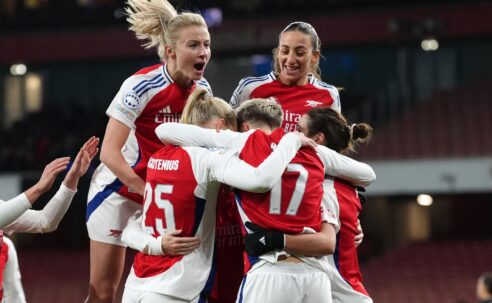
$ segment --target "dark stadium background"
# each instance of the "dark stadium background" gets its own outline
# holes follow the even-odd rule
[[[322,41],[323,58],[321,65],[323,80],[341,88],[342,111],[354,122],[367,121],[376,128],[373,142],[352,156],[372,164],[379,179],[367,189],[367,200],[360,218],[366,235],[359,251],[365,285],[377,303],[435,302],[454,303],[475,302],[475,281],[482,272],[492,270],[492,121],[492,1],[332,0],[238,0],[224,1],[203,0],[199,1],[171,1],[177,8],[203,12],[210,24],[212,43],[212,59],[205,74],[216,95],[228,100],[241,77],[267,73],[270,69],[272,48],[276,45],[278,33],[290,22],[300,20],[313,23]],[[154,51],[145,51],[128,31],[122,12],[124,1],[108,0],[1,0],[0,8],[0,198],[8,199],[34,183],[47,163],[55,157],[75,154],[83,141],[93,134],[102,137],[107,120],[104,113],[123,80],[141,67],[158,62]],[[69,211],[56,232],[46,235],[15,235],[26,296],[29,302],[81,302],[87,293],[89,264],[88,241],[85,225],[85,200],[90,177],[85,177]],[[418,194],[430,194],[434,200],[431,206],[418,205]],[[51,195],[47,194],[34,207],[41,208]]]

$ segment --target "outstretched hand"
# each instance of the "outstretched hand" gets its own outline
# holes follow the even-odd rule
[[[69,172],[69,173],[73,173],[76,177],[82,177],[87,171],[90,163],[98,151],[99,138],[93,136],[86,141],[78,153]]]
[[[32,204],[44,193],[50,190],[57,176],[63,171],[67,168],[70,158],[68,157],[56,158],[45,167],[41,176],[37,183],[33,186],[25,191],[24,193],[31,204]]]
[[[162,236],[161,247],[164,254],[170,256],[187,255],[200,246],[200,239],[196,237],[180,237],[182,230],[177,230],[165,234]]]
[[[63,158],[58,158],[49,163],[44,169],[42,174],[39,180],[34,187],[40,191],[40,194],[44,193],[50,190],[57,176],[63,171],[67,168],[70,158],[68,157],[61,157]]]
[[[84,144],[79,151],[71,167],[64,180],[64,185],[73,190],[76,190],[78,183],[78,181],[87,171],[91,161],[97,153],[98,151],[99,138],[92,136]]]

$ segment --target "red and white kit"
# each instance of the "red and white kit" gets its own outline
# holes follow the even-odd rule
[[[328,177],[325,181],[325,192],[331,193],[332,199],[339,208],[339,215],[337,215],[339,221],[340,229],[337,235],[336,249],[334,254],[329,256],[330,264],[337,269],[337,273],[332,277],[332,290],[333,302],[337,303],[350,302],[373,303],[362,283],[362,275],[360,271],[358,260],[357,251],[354,238],[358,233],[358,217],[362,208],[358,194],[354,186],[342,180]]]
[[[25,303],[26,301],[21,281],[21,276],[19,268],[17,255],[15,247],[10,239],[2,235],[2,231],[0,229],[0,283],[1,281],[0,290],[0,302],[6,302]]]
[[[308,76],[308,83],[301,86],[288,86],[281,83],[272,72],[272,73],[259,77],[248,77],[244,78],[240,81],[231,98],[230,103],[233,108],[237,107],[243,102],[249,99],[256,98],[275,98],[282,108],[284,113],[284,119],[282,127],[286,132],[294,131],[302,115],[306,113],[309,109],[316,107],[328,107],[333,109],[338,112],[341,112],[341,107],[339,95],[337,88],[322,81],[311,75]]]
[[[304,232],[304,230],[319,231],[321,222],[321,197],[328,197],[323,195],[322,186],[325,172],[346,177],[359,184],[368,184],[374,180],[374,173],[369,166],[338,154],[321,146],[318,154],[313,151],[307,150],[300,151],[296,157],[298,162],[294,160],[289,166],[283,177],[282,185],[268,194],[262,196],[241,192],[239,206],[240,213],[245,221],[251,221],[266,228],[274,229],[292,234]],[[245,160],[253,165],[261,162],[261,158],[268,154],[275,143],[284,133],[281,129],[276,130],[270,136],[260,131],[251,131],[242,134],[226,131],[218,133],[190,125],[179,125],[173,123],[159,126],[156,131],[159,137],[166,142],[187,145],[198,145],[230,148],[234,150],[242,150],[241,155]],[[329,276],[333,274],[333,269],[326,258],[307,258],[300,256],[298,257],[311,266],[287,268],[279,267],[280,276],[284,276],[283,282],[288,283],[292,280],[292,276],[301,275],[306,275],[305,280],[316,280],[315,286],[323,283],[324,287],[317,287],[318,292],[311,292],[311,298],[313,302],[331,301]],[[267,291],[265,275],[269,275],[276,268],[266,268],[262,265],[277,263],[278,255],[286,252],[273,252],[257,258],[249,258],[250,263],[254,263],[255,279],[251,279],[251,270],[243,284],[238,300],[254,302],[273,294],[272,290]],[[327,221],[333,223],[334,218],[333,214],[337,212],[331,204]],[[290,297],[303,296],[304,292],[290,293]],[[312,203],[301,204],[304,198],[310,199]],[[332,200],[327,200],[326,205],[330,204]],[[285,291],[278,295],[285,296]],[[282,299],[278,297],[273,299]]]
[[[148,253],[138,253],[127,281],[123,302],[149,302],[159,294],[164,302],[179,299],[188,302],[198,302],[200,293],[210,291],[206,286],[212,286],[214,273],[211,269],[214,251],[216,215],[216,202],[221,182],[237,188],[258,192],[266,192],[276,183],[300,146],[300,139],[295,133],[285,137],[274,152],[260,165],[256,168],[239,159],[235,151],[212,151],[197,147],[180,147],[169,145],[154,154],[148,163],[147,181],[144,207],[143,228],[148,235],[136,234],[125,229],[125,239],[131,247]],[[195,236],[200,238],[201,246],[186,256],[155,256],[160,253],[154,248],[160,245],[161,237],[168,231],[173,231],[178,229],[182,230],[181,235],[186,237]]]
[[[205,79],[197,80],[190,88],[183,88],[174,82],[168,73],[166,65],[159,64],[141,70],[124,81],[119,91],[108,108],[106,114],[129,127],[131,131],[122,151],[123,156],[139,177],[145,180],[147,163],[151,155],[163,146],[156,136],[154,131],[157,126],[163,123],[178,122],[188,97],[197,86],[201,86],[211,91],[210,87]],[[123,185],[107,167],[102,162],[93,175],[89,191],[86,215],[86,220],[90,239],[105,243],[126,246],[121,241],[121,233],[130,218],[139,214],[141,210],[142,199],[140,195],[129,191],[127,186]]]

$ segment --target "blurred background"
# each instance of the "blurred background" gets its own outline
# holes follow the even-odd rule
[[[212,40],[212,59],[207,68],[206,76],[216,95],[228,100],[242,76],[267,74],[272,66],[271,50],[277,45],[279,32],[291,21],[307,21],[315,27],[322,41],[323,59],[321,65],[323,80],[340,88],[343,113],[353,122],[368,122],[375,127],[375,139],[352,156],[372,165],[378,177],[377,181],[366,190],[367,202],[361,215],[365,236],[359,252],[365,284],[374,301],[380,303],[433,302],[470,303],[475,301],[475,282],[481,273],[492,269],[492,129],[492,1],[334,0],[216,0],[192,1],[170,1],[177,9],[201,12],[209,24]],[[142,67],[159,63],[154,51],[145,51],[128,30],[123,10],[124,0],[1,0],[0,7],[0,199],[11,198],[37,181],[43,167],[55,157],[69,155],[73,157],[83,142],[92,135],[103,136],[107,120],[105,111],[124,79]],[[26,294],[29,302],[81,302],[87,293],[89,261],[85,214],[89,175],[83,181],[69,211],[56,232],[46,235],[15,235]],[[51,195],[47,194],[34,207],[42,208]]]

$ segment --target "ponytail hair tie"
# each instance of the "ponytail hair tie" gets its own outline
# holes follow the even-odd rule
[[[356,127],[356,124],[352,124],[349,128],[349,139],[352,140],[353,140],[353,130],[355,125]]]

